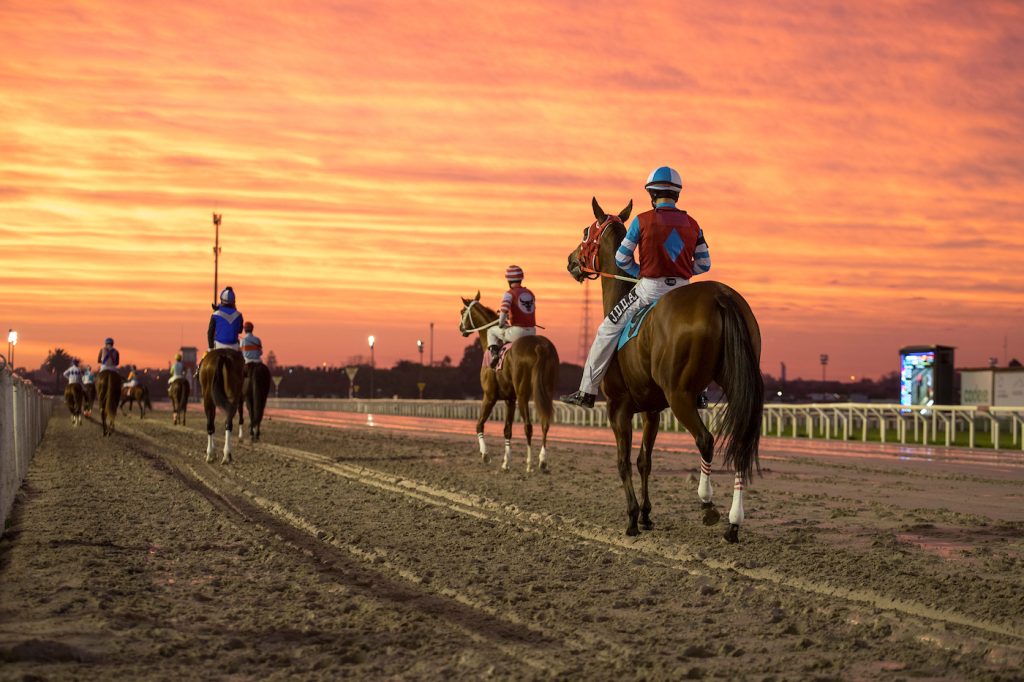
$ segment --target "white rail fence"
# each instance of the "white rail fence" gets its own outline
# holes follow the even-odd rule
[[[28,382],[12,375],[6,371],[0,371],[0,532],[4,529],[18,490],[25,476],[33,454],[42,437],[53,408],[53,400],[43,396]]]
[[[895,404],[845,403],[800,404],[765,404],[761,434],[768,436],[833,440],[878,440],[884,443],[917,444],[1024,449],[1024,408],[969,406],[908,407]],[[336,411],[429,418],[477,420],[481,401],[300,399],[271,399],[267,406],[282,409]],[[603,403],[592,409],[566,405],[555,402],[555,423],[579,426],[608,427],[608,417]],[[714,431],[726,406],[723,402],[700,412],[703,420]],[[671,431],[687,430],[667,408],[662,414],[661,429]],[[490,421],[504,422],[506,405],[499,401],[491,415]],[[640,428],[641,416],[636,414],[633,427]]]

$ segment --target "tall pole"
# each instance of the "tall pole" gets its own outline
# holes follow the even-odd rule
[[[374,351],[375,341],[375,337],[371,335],[368,338],[368,342],[371,353],[370,374],[370,399],[374,399],[375,395],[374,389],[375,359]]]
[[[221,222],[222,214],[213,213],[213,223],[215,227],[215,246],[213,247],[213,251],[215,258],[215,267],[213,291],[213,301],[216,305],[218,301],[218,279],[219,257],[221,250],[219,246],[219,229]]]
[[[828,354],[820,354],[820,361],[822,368],[822,381],[825,382],[826,380],[826,369],[829,359]]]
[[[433,368],[434,364],[434,355],[433,351],[434,345],[434,322],[430,322],[430,364]]]

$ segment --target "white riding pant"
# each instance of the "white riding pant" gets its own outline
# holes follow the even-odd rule
[[[520,338],[527,336],[536,335],[536,327],[524,327],[512,326],[501,328],[496,325],[487,329],[488,346],[500,346],[507,342],[511,343]]]
[[[665,294],[674,289],[688,284],[688,280],[677,278],[642,278],[614,307],[598,328],[584,367],[580,388],[582,392],[597,395],[602,381],[617,348],[617,344],[623,329],[630,321],[638,309],[656,301]]]

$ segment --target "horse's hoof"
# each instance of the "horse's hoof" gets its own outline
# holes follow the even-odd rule
[[[529,474],[531,474],[534,470],[535,469],[531,466],[528,466],[526,469],[526,473]]]
[[[639,535],[639,529],[635,524],[630,526],[626,530],[626,536],[635,536]]]
[[[728,530],[724,533],[723,537],[725,541],[731,544],[734,544],[739,542],[738,532],[739,526],[735,524],[731,524]]]
[[[702,521],[704,525],[709,526],[715,525],[719,522],[721,515],[712,502],[702,503]]]
[[[539,467],[541,472],[547,474],[551,473],[547,463],[546,462],[542,462]]]
[[[232,459],[230,455],[229,455],[222,457],[221,463],[222,465],[226,465],[232,463]]]
[[[510,467],[506,465],[503,464],[501,468],[501,471],[504,473],[509,473],[510,471]]]
[[[485,464],[486,464],[490,463],[491,459],[489,455],[485,453],[481,455],[481,462]]]
[[[654,525],[650,519],[642,519],[640,525],[640,527],[644,530],[648,531],[653,529]]]

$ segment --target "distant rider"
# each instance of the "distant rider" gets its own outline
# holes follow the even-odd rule
[[[214,312],[211,317],[208,329],[208,351],[223,348],[240,350],[239,337],[243,329],[243,316],[235,307],[235,293],[229,285],[220,294],[220,304],[214,306]]]
[[[63,372],[63,376],[68,380],[68,385],[77,384],[81,384],[82,382],[83,373],[79,365],[79,360],[77,359],[72,359],[71,366]]]
[[[638,309],[655,302],[671,290],[688,284],[691,276],[707,272],[711,268],[710,254],[701,229],[695,220],[676,206],[682,186],[681,178],[678,172],[668,166],[655,169],[649,176],[645,187],[651,197],[652,209],[634,217],[616,255],[616,264],[634,278],[639,276],[640,280],[615,306],[599,327],[585,365],[579,391],[561,398],[564,403],[593,408],[599,388],[616,348],[619,336]],[[639,256],[639,265],[635,259],[635,251]]]
[[[171,366],[170,375],[168,382],[169,385],[178,380],[186,380],[182,359],[182,353],[178,352],[175,356],[175,360]]]
[[[523,269],[516,265],[510,265],[506,270],[505,277],[510,287],[502,299],[498,324],[489,328],[487,332],[488,345],[491,356],[491,369],[497,368],[500,349],[505,342],[512,342],[524,336],[536,335],[536,300],[534,294],[521,284],[524,277]]]
[[[114,346],[114,340],[109,337],[105,339],[104,347],[100,349],[98,357],[98,362],[100,366],[100,373],[107,371],[111,371],[116,372],[119,364],[119,353]]]
[[[251,321],[246,321],[243,326],[245,333],[241,343],[241,348],[245,361],[245,366],[246,376],[249,376],[255,366],[262,363],[262,357],[263,349],[261,340],[253,334],[254,325]]]
[[[138,384],[136,369],[135,367],[132,367],[129,372],[126,382],[123,384],[123,388],[128,389],[132,389]]]
[[[83,385],[89,385],[94,383],[94,376],[91,371],[90,367],[86,367],[83,372],[82,377],[82,381]]]

